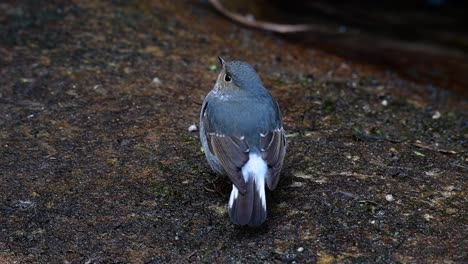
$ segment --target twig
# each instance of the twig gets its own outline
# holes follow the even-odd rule
[[[241,24],[254,28],[265,30],[267,30],[278,33],[293,33],[310,31],[323,32],[331,32],[326,28],[321,26],[308,24],[298,24],[294,25],[290,24],[280,24],[262,21],[257,21],[250,18],[230,11],[223,7],[223,5],[217,0],[208,0],[216,10],[225,16]]]
[[[197,249],[193,251],[192,250],[191,255],[190,253],[187,257],[187,259],[189,259],[193,256],[198,252],[198,249]]]
[[[452,165],[458,167],[462,168],[466,170],[468,170],[468,167],[461,164],[456,163],[452,163]]]
[[[456,154],[458,153],[452,150],[442,149],[441,149],[428,145],[418,142],[413,143],[411,144],[413,145],[420,148],[426,149],[443,153],[450,154]]]

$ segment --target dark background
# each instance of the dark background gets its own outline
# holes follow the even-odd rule
[[[304,1],[293,0],[289,1],[259,0],[255,1],[223,1],[228,9],[241,13],[253,15],[256,19],[286,24],[311,24],[320,29],[298,34],[289,34],[288,38],[302,43],[307,46],[313,46],[356,61],[378,65],[383,69],[390,69],[397,72],[403,77],[423,84],[427,84],[454,91],[466,99],[468,95],[468,82],[466,77],[468,70],[468,5],[466,1],[447,1],[443,0],[425,1]]]

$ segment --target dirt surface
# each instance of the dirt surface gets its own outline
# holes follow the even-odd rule
[[[358,65],[332,55],[287,42],[274,35],[244,29],[219,16],[203,1],[117,1],[2,1],[0,8],[0,263],[164,263],[204,262],[371,263],[466,263],[468,259],[467,137],[468,119],[465,102],[430,88],[404,81],[391,72],[382,72],[365,65]],[[197,133],[187,131],[190,124],[197,123],[201,101],[215,82],[217,57],[221,55],[250,62],[256,67],[265,84],[277,98],[283,112],[289,147],[279,187],[268,195],[268,221],[260,230],[234,227],[228,219],[226,207],[231,187],[227,180],[214,176],[204,158]],[[449,97],[459,103],[448,105]]]

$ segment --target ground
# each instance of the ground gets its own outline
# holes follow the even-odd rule
[[[4,1],[0,7],[0,263],[128,263],[197,262],[378,263],[468,263],[467,133],[468,117],[465,105],[454,96],[441,98],[433,88],[403,80],[394,73],[359,64],[262,32],[248,30],[220,16],[204,1]],[[258,71],[265,85],[276,97],[283,112],[289,145],[281,180],[276,191],[268,193],[268,221],[259,229],[240,228],[230,224],[226,208],[231,187],[226,179],[217,177],[210,169],[202,152],[197,132],[188,132],[189,125],[197,124],[202,100],[216,81],[217,55],[251,62]]]

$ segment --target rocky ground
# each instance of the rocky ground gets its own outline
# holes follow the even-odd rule
[[[467,129],[468,125],[467,103],[452,95],[443,96],[434,88],[405,81],[393,73],[354,63],[324,52],[286,41],[275,35],[243,28],[220,16],[204,1],[10,1],[0,3],[0,263],[130,263],[195,262],[380,263],[468,263]],[[215,176],[204,159],[197,132],[189,132],[188,127],[197,122],[203,96],[211,89],[217,75],[217,55],[250,62],[256,67],[265,84],[279,101],[288,135],[289,147],[279,187],[268,195],[269,218],[266,224],[260,229],[238,228],[229,223],[226,207],[231,188],[227,180]]]

